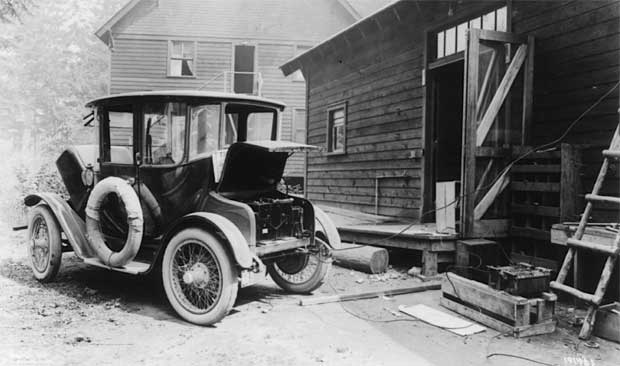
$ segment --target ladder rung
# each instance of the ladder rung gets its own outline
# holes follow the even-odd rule
[[[615,256],[620,253],[620,249],[610,246],[603,245],[596,243],[589,242],[572,238],[567,239],[567,245],[575,247],[582,249],[593,251],[605,254],[609,256]]]
[[[604,149],[603,154],[605,157],[616,158],[620,158],[620,150],[605,150]]]
[[[606,202],[618,204],[620,205],[620,198],[616,197],[607,196],[603,196],[592,194],[588,194],[584,197],[589,201]]]
[[[594,295],[586,293],[566,285],[559,283],[555,281],[550,282],[550,287],[555,290],[561,291],[588,303],[594,304]]]

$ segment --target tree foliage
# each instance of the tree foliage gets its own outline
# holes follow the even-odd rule
[[[91,135],[90,131],[81,128],[81,117],[85,112],[82,105],[88,100],[107,93],[109,74],[109,49],[93,34],[122,4],[125,0],[97,0],[91,1],[66,0],[38,2],[19,22],[0,24],[4,47],[0,49],[0,69],[6,71],[0,74],[0,108],[8,109],[9,120],[2,120],[0,128],[18,130],[29,129],[39,142],[42,152],[56,152],[67,144],[78,142],[80,137]],[[0,0],[4,2],[14,2],[14,0]]]

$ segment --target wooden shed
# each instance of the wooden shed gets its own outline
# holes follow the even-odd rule
[[[323,147],[322,151],[306,155],[307,197],[326,206],[391,217],[415,223],[433,222],[447,211],[436,208],[453,207],[456,225],[450,238],[521,238],[523,246],[542,241],[548,248],[552,224],[580,219],[584,194],[590,191],[602,160],[601,151],[608,146],[618,122],[620,59],[620,3],[616,1],[532,1],[510,0],[484,1],[427,1],[400,0],[355,23],[281,66],[286,75],[301,69],[307,81],[307,143]],[[619,172],[614,169],[602,191],[617,197],[620,189]],[[595,211],[595,219],[618,222],[618,209],[611,206]],[[536,146],[535,153],[521,156]]]

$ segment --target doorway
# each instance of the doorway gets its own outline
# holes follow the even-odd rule
[[[432,145],[434,175],[433,180],[433,185],[438,182],[453,181],[459,181],[461,177],[462,138],[464,65],[462,60],[442,66],[434,70],[432,99],[433,107],[433,132]]]

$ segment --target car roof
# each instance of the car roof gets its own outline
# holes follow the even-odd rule
[[[216,99],[225,101],[251,102],[264,104],[281,109],[285,109],[285,104],[279,101],[251,95],[210,91],[194,90],[161,90],[159,91],[149,91],[133,92],[114,94],[90,100],[86,105],[86,107],[91,107],[97,104],[118,101],[129,98],[154,97],[178,97],[199,98]]]

